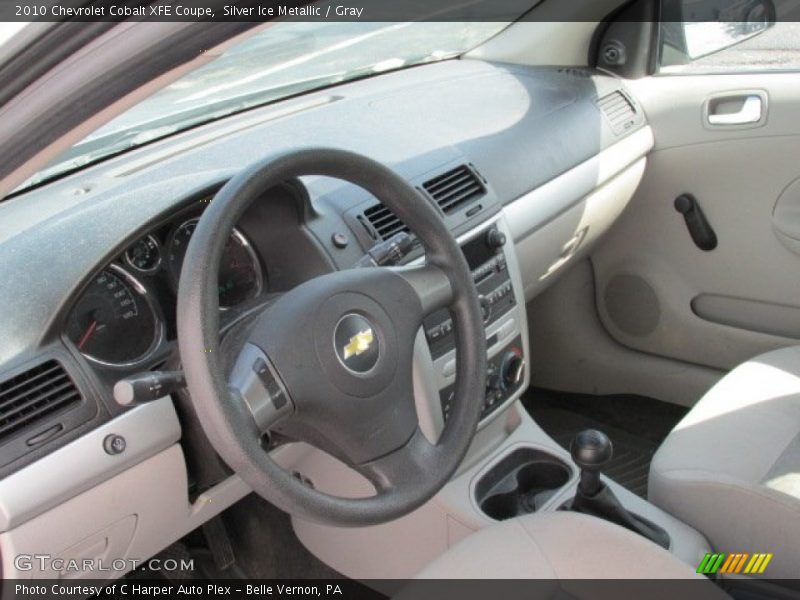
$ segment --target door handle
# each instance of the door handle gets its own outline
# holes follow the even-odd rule
[[[716,233],[708,221],[695,197],[687,193],[679,196],[675,199],[674,206],[677,211],[682,214],[691,237],[696,246],[702,250],[707,252],[715,249],[718,243]]]
[[[730,126],[759,123],[762,119],[764,108],[764,102],[762,96],[754,94],[718,97],[709,102],[707,118],[709,124],[715,126]],[[729,110],[739,104],[739,109],[735,111]]]

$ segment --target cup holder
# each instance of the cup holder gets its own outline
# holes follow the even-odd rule
[[[519,448],[505,457],[490,469],[479,481],[475,489],[476,499],[482,511],[491,518],[500,521],[536,511],[557,491],[569,481],[572,472],[565,462],[545,452],[532,448]]]

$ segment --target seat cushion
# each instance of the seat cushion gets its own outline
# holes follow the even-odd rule
[[[508,520],[485,528],[469,536],[423,570],[416,578],[481,579],[651,579],[655,578],[672,579],[702,579],[693,569],[656,544],[619,526],[594,517],[578,513],[561,511],[549,513],[537,513]]]
[[[800,347],[790,347],[767,353],[738,366],[716,384],[672,431],[654,456],[651,466],[648,495],[652,502],[705,534],[718,552],[772,552],[774,556],[766,573],[770,577],[796,578],[800,561],[800,407]]]

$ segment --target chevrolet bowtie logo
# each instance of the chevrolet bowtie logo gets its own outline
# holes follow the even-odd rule
[[[346,360],[353,356],[358,356],[369,350],[374,340],[373,332],[371,328],[368,328],[351,337],[347,345],[344,346],[343,350],[344,360]]]

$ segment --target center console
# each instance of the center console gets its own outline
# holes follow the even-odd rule
[[[343,574],[360,579],[404,579],[410,577],[463,538],[483,528],[521,515],[570,509],[589,511],[574,503],[588,461],[577,464],[569,452],[546,434],[518,401],[529,385],[529,339],[535,339],[537,331],[529,334],[522,281],[517,256],[518,246],[513,242],[506,214],[501,214],[457,238],[473,276],[481,302],[487,351],[486,385],[478,430],[460,468],[431,501],[396,521],[368,528],[334,528],[294,518],[293,528],[305,547]],[[456,361],[453,325],[448,310],[441,310],[426,317],[415,351],[415,393],[421,422],[430,423],[424,434],[434,441],[453,408]],[[618,504],[604,502],[600,508],[623,506],[610,517],[632,516],[637,523],[664,535],[664,543],[675,556],[695,565],[710,544],[697,531],[605,477],[599,477],[605,488],[619,500]],[[292,467],[320,489],[335,495],[372,496],[375,489],[362,476],[323,453],[311,452],[292,461]],[[605,510],[601,518],[609,518],[610,510]],[[398,547],[414,550],[398,552]]]
[[[487,349],[486,387],[481,415],[482,423],[508,405],[525,390],[527,336],[521,335],[525,325],[524,304],[519,286],[515,284],[516,257],[513,252],[513,244],[508,243],[503,220],[498,220],[459,241],[476,285],[483,315]],[[447,420],[454,401],[454,382],[456,367],[455,345],[452,319],[445,308],[428,316],[423,325],[433,361],[443,420]]]

